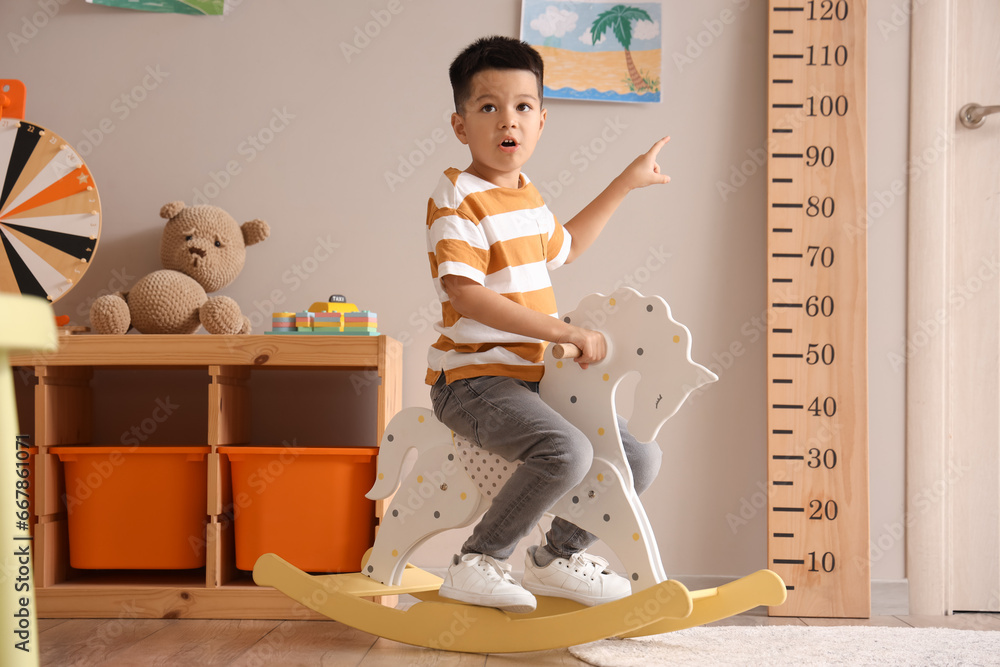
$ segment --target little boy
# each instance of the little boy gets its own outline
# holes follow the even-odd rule
[[[525,613],[536,608],[534,594],[566,597],[590,606],[630,595],[629,581],[607,569],[608,562],[583,551],[598,538],[564,519],[555,516],[544,545],[529,547],[522,588],[511,576],[507,557],[558,499],[584,479],[592,460],[592,445],[582,433],[541,400],[538,393],[545,342],[572,343],[581,349],[580,366],[601,361],[607,352],[603,335],[559,320],[548,271],[574,260],[593,242],[630,189],[669,182],[654,159],[669,138],[664,138],[628,166],[599,196],[563,226],[558,223],[521,169],[531,155],[546,123],[546,110],[542,108],[543,64],[540,55],[526,43],[506,37],[488,37],[473,43],[455,59],[449,70],[456,106],[451,122],[457,138],[469,147],[473,161],[464,171],[448,168],[428,203],[427,234],[431,270],[442,305],[442,321],[435,326],[442,336],[429,349],[427,378],[436,417],[449,428],[500,457],[523,462],[504,485],[449,568],[439,595],[463,602]],[[638,493],[649,487],[660,466],[660,449],[654,444],[638,444],[619,419],[625,449]]]

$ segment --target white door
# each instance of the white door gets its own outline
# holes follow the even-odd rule
[[[913,614],[937,614],[958,611],[1000,611],[1000,114],[987,116],[980,127],[971,130],[959,122],[959,111],[965,104],[1000,105],[1000,3],[996,0],[955,0],[914,6],[912,41],[912,74],[908,352],[908,413],[907,566]]]
[[[953,379],[951,391],[954,497],[951,508],[952,544],[951,574],[953,585],[950,611],[1000,611],[1000,366],[997,361],[1000,350],[1000,206],[1000,114],[986,118],[980,127],[971,129],[959,124],[955,131],[955,184],[952,261],[952,284],[955,290],[952,351]],[[955,81],[956,102],[1000,106],[1000,3],[996,0],[967,0],[958,3]],[[960,308],[963,288],[967,302]]]

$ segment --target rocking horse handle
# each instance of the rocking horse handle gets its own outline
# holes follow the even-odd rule
[[[553,357],[557,359],[567,358],[572,359],[581,356],[582,352],[578,347],[571,343],[558,343],[553,345]]]

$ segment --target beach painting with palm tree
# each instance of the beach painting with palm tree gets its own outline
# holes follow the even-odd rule
[[[232,0],[86,0],[88,3],[112,7],[162,13],[176,13],[202,15],[218,15],[229,14],[233,7]],[[61,0],[61,4],[66,4],[65,0]]]
[[[661,98],[661,7],[660,3],[522,0],[521,38],[539,51],[545,63],[544,92],[545,98],[635,102],[659,102]]]

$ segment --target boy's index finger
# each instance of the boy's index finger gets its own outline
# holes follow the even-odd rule
[[[659,152],[668,141],[669,143],[670,137],[666,136],[656,142],[646,154],[649,155],[655,159],[655,158]]]

